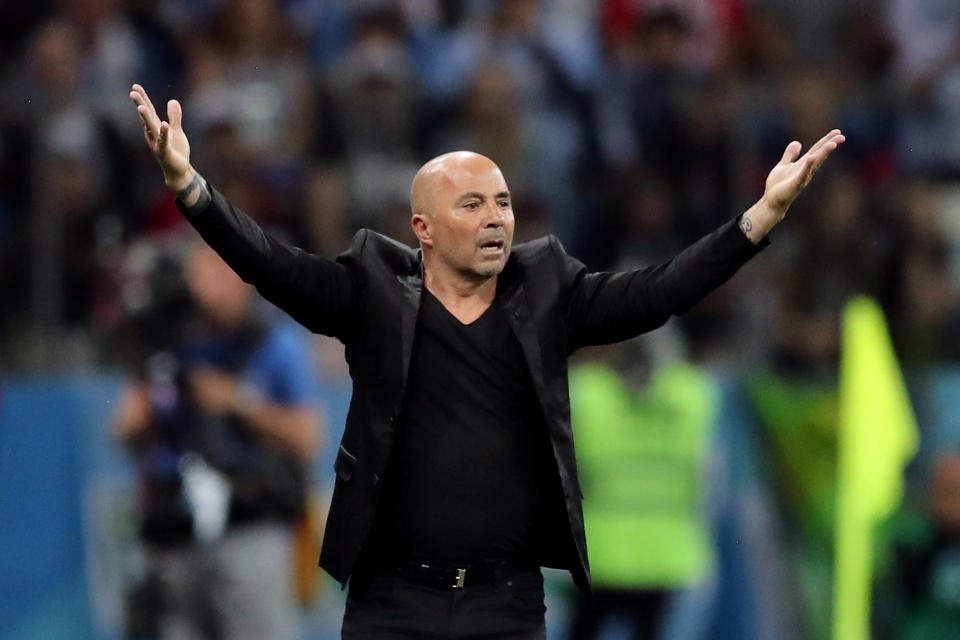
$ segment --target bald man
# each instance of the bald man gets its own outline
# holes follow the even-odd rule
[[[567,356],[580,347],[619,341],[655,329],[723,283],[766,244],[765,238],[825,159],[845,140],[838,130],[831,131],[800,157],[800,142],[791,142],[767,179],[765,193],[754,206],[662,265],[621,273],[590,273],[551,236],[513,247],[514,215],[508,184],[492,160],[471,152],[455,152],[433,159],[420,169],[411,188],[411,225],[421,247],[418,251],[369,230],[359,231],[347,252],[332,260],[278,243],[213,189],[192,169],[178,101],[167,103],[168,121],[161,120],[141,85],[134,85],[130,94],[143,122],[145,136],[184,215],[234,270],[265,297],[312,330],[343,341],[353,381],[353,398],[335,465],[337,477],[320,558],[321,567],[350,588],[343,625],[343,638],[545,638],[541,566],[567,568],[580,588],[589,590],[590,581],[569,412]]]

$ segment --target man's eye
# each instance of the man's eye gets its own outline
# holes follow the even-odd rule
[[[500,206],[503,208],[509,208],[510,206],[510,202],[504,200],[499,203],[499,207]]]
[[[479,205],[475,202],[469,202],[464,205],[465,208],[472,211],[477,209]]]

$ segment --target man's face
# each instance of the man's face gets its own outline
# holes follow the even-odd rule
[[[511,199],[506,183],[498,167],[487,158],[474,154],[464,154],[443,163],[432,177],[430,208],[433,214],[425,216],[430,238],[424,243],[431,246],[441,261],[453,271],[474,278],[485,278],[499,274],[503,269],[510,254],[514,229],[514,218]]]

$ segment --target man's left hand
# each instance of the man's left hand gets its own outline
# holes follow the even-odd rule
[[[800,158],[801,143],[795,140],[788,145],[780,161],[768,175],[764,197],[774,211],[781,211],[783,215],[825,160],[845,139],[840,130],[834,129],[815,144]]]
[[[760,201],[744,214],[741,219],[741,227],[746,235],[754,242],[758,242],[778,223],[784,218],[788,209],[829,155],[845,141],[845,136],[836,128],[827,134],[811,147],[804,155],[800,157],[801,143],[793,140],[786,148],[780,161],[769,174],[766,181],[764,194]]]

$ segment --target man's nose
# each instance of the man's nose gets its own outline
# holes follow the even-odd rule
[[[487,209],[487,218],[484,227],[500,227],[505,225],[505,214],[502,208],[495,202],[488,204]]]

